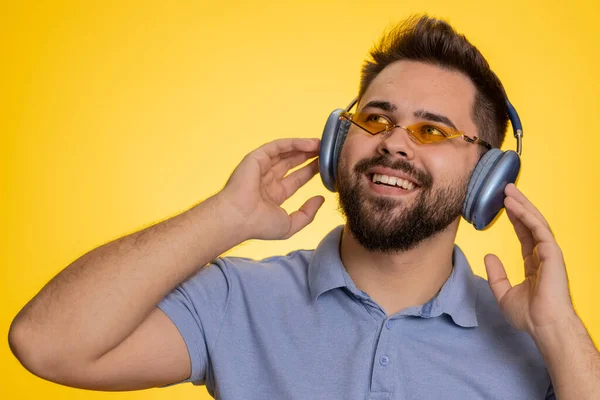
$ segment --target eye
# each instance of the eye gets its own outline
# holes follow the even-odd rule
[[[388,117],[384,115],[375,113],[365,112],[357,112],[359,113],[353,114],[351,122],[370,134],[375,135],[380,133],[385,132],[394,127],[394,125]]]
[[[372,134],[376,134],[384,131],[388,129],[388,127],[393,126],[390,120],[385,116],[380,114],[370,113],[366,112],[365,114],[361,112],[354,115],[353,121],[359,126],[363,129]]]
[[[382,115],[376,114],[368,114],[365,119],[365,122],[386,125],[391,125],[391,123],[388,118]]]
[[[444,137],[448,136],[445,131],[438,127],[433,125],[423,125],[419,128],[419,132],[421,135],[428,136],[439,136]]]

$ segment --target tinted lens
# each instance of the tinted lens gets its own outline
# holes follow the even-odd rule
[[[433,124],[424,122],[410,126],[407,128],[412,132],[415,139],[422,143],[427,143],[438,142],[452,137],[452,135],[448,133],[447,129]]]
[[[375,134],[384,131],[393,125],[387,118],[381,115],[372,113],[358,113],[353,116],[352,120],[358,125],[369,132]]]

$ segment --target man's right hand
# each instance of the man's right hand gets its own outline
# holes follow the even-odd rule
[[[280,205],[319,172],[318,159],[295,171],[286,176],[289,170],[318,155],[320,139],[289,138],[276,140],[266,144],[247,154],[233,172],[222,191],[217,195],[230,213],[222,218],[236,218],[247,239],[288,239],[311,222],[324,201],[322,196],[311,197],[296,211],[288,214]]]
[[[81,256],[51,280],[15,317],[9,332],[9,344],[14,354],[29,371],[45,379],[70,386],[98,390],[136,390],[182,381],[191,375],[191,363],[184,339],[170,319],[156,305],[179,284],[215,258],[247,238],[281,239],[290,237],[312,221],[323,200],[321,196],[310,198],[299,210],[289,214],[279,206],[317,173],[317,160],[285,176],[289,170],[318,155],[319,141],[314,139],[284,139],[271,142],[249,153],[234,171],[223,190],[181,214],[101,246]]]

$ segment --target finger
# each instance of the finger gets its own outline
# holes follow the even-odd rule
[[[265,153],[257,149],[255,152],[249,154],[248,156],[252,156],[258,161],[260,165],[261,173],[263,175],[263,179],[269,175],[269,181],[272,181],[275,176],[273,172],[272,167],[276,165],[281,161],[289,158],[296,154],[303,153],[299,151],[295,150],[283,153],[272,158],[271,158]]]
[[[255,160],[259,164],[260,173],[263,177],[269,174],[273,175],[271,169],[272,165],[271,158],[265,153],[259,150],[255,150],[245,156],[243,162],[246,160]]]
[[[527,227],[514,213],[510,207],[505,207],[506,209],[507,215],[521,244],[522,256],[523,260],[530,256],[533,251],[535,245],[535,241],[531,232]],[[506,205],[506,198],[505,203]]]
[[[303,163],[308,159],[316,157],[318,154],[318,152],[296,152],[283,159],[273,166],[273,173],[276,179],[280,179],[290,170]]]
[[[282,160],[303,152],[314,153],[313,157],[318,155],[320,144],[320,139],[314,138],[310,139],[281,139],[270,142],[262,146],[247,154],[245,158],[254,159],[259,163],[260,169],[260,173],[263,175],[269,173],[271,168]]]
[[[558,245],[559,244],[543,243],[536,247],[534,254],[539,263],[539,284],[543,284],[543,281],[547,280],[562,285],[558,287],[564,289],[568,292],[568,278],[562,251]]]
[[[526,197],[524,193],[519,190],[514,184],[508,184],[505,189],[505,194],[514,198],[520,203],[528,210],[538,217],[548,228],[550,228],[549,224],[543,215],[538,208],[534,206],[532,202]]]
[[[549,262],[555,259],[559,259],[564,262],[563,254],[561,249],[556,242],[552,243],[543,243],[537,246],[534,253],[537,258],[539,263]]]
[[[535,215],[512,197],[507,197],[505,200],[505,207],[511,211],[531,232],[536,245],[542,242],[555,242],[554,237],[548,226]]]
[[[292,236],[313,221],[315,216],[317,212],[324,202],[325,200],[323,196],[314,196],[306,201],[297,211],[292,212],[289,216],[291,220],[291,224],[290,229],[284,238],[286,239]]]
[[[300,154],[304,154],[308,153],[313,154],[317,154],[320,152],[316,151],[307,152],[294,150],[294,151],[287,152],[273,158],[271,158],[271,166],[274,167],[282,161],[284,161],[292,157],[296,156]]]
[[[536,250],[534,248],[534,251],[524,259],[524,271],[525,277],[536,276],[539,269],[540,263]]]
[[[512,287],[507,277],[505,269],[502,263],[498,257],[492,254],[487,254],[484,259],[485,266],[488,279],[488,283],[499,305],[505,295]]]
[[[304,151],[294,150],[288,152],[282,153],[279,155],[275,157],[271,158],[271,166],[274,166],[282,160],[301,153],[305,153]],[[318,150],[311,153],[317,153],[318,155]]]
[[[278,139],[268,143],[258,148],[256,151],[265,153],[268,157],[273,158],[292,151],[302,151],[309,152],[318,151],[320,144],[320,140],[316,138],[286,138],[284,139]]]
[[[291,173],[280,181],[284,188],[285,194],[286,199],[293,195],[297,190],[308,182],[319,170],[318,158],[317,158],[305,166]]]

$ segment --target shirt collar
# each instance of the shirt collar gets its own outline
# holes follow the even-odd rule
[[[347,280],[344,275],[347,273],[341,261],[339,248],[343,226],[342,224],[334,229],[324,237],[315,250],[310,260],[308,268],[308,279],[312,300],[316,301],[321,294],[333,289],[347,286]]]
[[[476,311],[477,291],[476,278],[462,250],[455,244],[453,252],[453,268],[451,273],[438,295],[427,304],[432,303],[430,316],[434,317],[442,314],[446,314],[450,316],[455,324],[465,327],[473,327],[478,326]]]
[[[445,314],[449,315],[455,324],[465,327],[473,327],[478,325],[476,314],[477,286],[475,282],[476,278],[472,271],[464,254],[456,244],[453,253],[453,268],[449,277],[436,297],[418,308],[416,315],[425,318],[435,317]],[[367,295],[357,288],[342,263],[339,248],[343,225],[340,225],[327,234],[319,244],[313,253],[308,266],[308,280],[311,297],[314,302],[325,292],[338,288],[346,288],[357,297],[363,297]],[[410,310],[416,310],[412,306]]]

